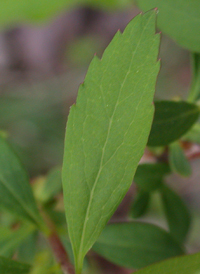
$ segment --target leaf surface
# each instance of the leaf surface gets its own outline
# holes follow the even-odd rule
[[[30,185],[29,180],[27,174],[20,161],[8,144],[1,136],[0,139],[0,207],[11,212],[15,216],[22,218],[39,226],[43,226],[43,223],[36,205]]]
[[[186,141],[193,142],[199,144],[200,144],[200,123],[196,123],[191,129],[191,130],[184,135],[182,139]]]
[[[183,150],[178,142],[173,142],[169,147],[169,163],[172,171],[182,176],[183,176],[187,177],[191,175],[192,171],[190,163],[186,157]]]
[[[170,259],[167,260],[153,265],[140,270],[133,273],[140,274],[196,274],[200,273],[200,253],[196,253],[196,254],[182,256]]]
[[[176,140],[177,140],[188,131],[197,120],[199,116],[199,109],[196,105],[188,103],[183,101],[179,102],[169,101],[156,101],[155,104],[155,113],[153,123],[148,142],[148,146],[163,146],[167,145]]]
[[[166,176],[169,172],[170,174],[170,169],[168,165],[163,163],[143,163],[145,164],[140,164],[137,169],[136,173],[134,177],[134,181],[139,188],[145,191],[153,191],[160,187],[161,183],[162,185],[163,177]]]
[[[2,257],[0,257],[0,273],[3,274],[28,274],[30,270],[30,266],[26,264],[19,263],[19,262]]]
[[[2,227],[0,230],[0,255],[2,256],[11,257],[21,243],[23,243],[31,234],[36,229],[33,227],[29,226],[25,226],[21,228],[20,228],[16,231],[12,231],[8,229]]]
[[[155,10],[143,15],[139,15],[130,22],[123,34],[118,31],[112,41],[105,51],[101,60],[96,57],[92,60],[84,82],[80,87],[76,104],[71,109],[67,125],[63,170],[63,182],[65,207],[69,233],[72,244],[77,272],[80,274],[84,256],[94,243],[130,187],[136,168],[145,148],[150,129],[154,109],[152,102],[155,89],[155,84],[160,65],[157,61],[159,42],[159,35],[155,35]]]
[[[134,199],[133,203],[131,207],[131,215],[133,218],[137,218],[141,216],[145,213],[148,208],[149,203],[150,199],[150,193],[142,190],[139,190],[137,194]]]
[[[169,233],[162,229],[157,226],[145,223],[135,222],[131,222],[129,223],[121,223],[111,224],[106,226],[96,243],[94,244],[93,249],[99,254],[114,263],[124,267],[136,269],[146,266],[153,263],[173,256],[182,255],[183,251],[180,245],[173,238]]]
[[[62,188],[61,173],[61,169],[59,168],[55,168],[51,170],[47,176],[47,177],[41,188],[39,189],[39,193],[37,193],[38,199],[44,203],[46,203],[52,199],[54,198],[54,196],[61,192]]]
[[[157,7],[159,11],[158,16],[158,26],[164,33],[168,35],[178,43],[182,46],[194,52],[200,52],[200,19],[199,15],[200,11],[200,0],[194,0],[190,1],[186,0],[136,0],[139,7],[144,11],[150,10],[151,9]]]
[[[171,233],[178,241],[183,242],[185,239],[189,230],[191,221],[191,217],[189,212],[185,204],[179,195],[178,195],[171,189],[165,185],[163,185],[161,189],[161,192],[164,209],[168,222],[169,228]]]
[[[200,54],[198,53],[191,53],[191,61],[192,71],[191,76],[192,74],[191,86],[189,92],[188,101],[190,102],[194,102],[198,100],[199,100],[200,96]]]

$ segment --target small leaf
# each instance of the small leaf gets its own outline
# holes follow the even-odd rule
[[[153,8],[157,7],[159,11],[158,14],[158,26],[164,33],[168,35],[178,43],[182,46],[188,49],[193,52],[200,52],[200,21],[199,17],[200,9],[200,0],[191,0],[193,1],[187,0],[136,0],[137,4],[143,11],[147,11]]]
[[[185,133],[187,134],[183,136],[182,140],[183,140],[195,143],[200,144],[200,124],[198,123],[194,125],[188,133]]]
[[[143,15],[139,15],[131,21],[123,33],[117,32],[112,41],[105,51],[101,60],[95,57],[91,63],[84,83],[80,87],[76,104],[71,109],[67,126],[63,171],[63,184],[66,215],[69,233],[75,258],[76,273],[80,274],[84,256],[92,246],[130,187],[138,163],[144,151],[152,122],[153,110],[152,102],[157,74],[160,66],[157,58],[160,35],[155,35],[155,22],[156,12],[152,11]]]
[[[2,257],[0,257],[0,273],[3,274],[28,274],[30,270],[30,266],[26,264],[19,263],[19,262]]]
[[[175,241],[171,235],[164,230],[154,225],[149,224],[145,223],[133,222],[128,223],[121,223],[111,224],[105,227],[101,235],[95,244],[94,243],[93,249],[99,254],[114,263],[124,267],[137,269],[167,258],[183,254],[184,253],[180,245]]]
[[[131,207],[131,215],[133,218],[137,218],[141,216],[145,213],[147,209],[149,204],[150,196],[149,192],[143,191],[144,190],[139,190],[137,194]]]
[[[150,266],[133,273],[140,274],[199,274],[200,272],[200,253],[195,253],[197,254],[188,255],[172,258],[156,264]]]
[[[172,171],[178,174],[186,177],[190,176],[192,172],[190,164],[185,155],[183,150],[178,142],[173,142],[169,147],[169,163]]]
[[[178,241],[183,242],[185,239],[188,233],[190,226],[191,221],[191,217],[189,212],[185,204],[179,195],[178,195],[171,189],[165,185],[163,185],[161,189],[162,198],[164,209],[168,222],[169,228],[171,233]]]
[[[19,246],[22,243],[30,236],[35,229],[34,227],[30,226],[22,226],[24,227],[20,228],[16,231],[12,231],[8,229],[4,228],[1,228],[0,231],[0,255],[8,257],[11,257],[16,250]]]
[[[61,192],[62,188],[61,173],[61,169],[57,168],[53,168],[49,173],[43,185],[41,191],[40,189],[39,199],[44,203],[48,202],[50,200],[57,194],[60,192]]]
[[[163,163],[154,163],[152,164],[146,163],[144,164],[140,164],[137,169],[136,173],[134,177],[134,181],[137,185],[137,186],[145,191],[153,191],[160,187],[160,186],[162,183],[163,178],[166,174],[170,173],[170,169],[168,165]]]
[[[181,101],[182,102],[166,101],[156,101],[155,104],[155,113],[153,123],[148,142],[148,146],[163,146],[167,145],[176,140],[177,140],[188,131],[197,120],[199,116],[199,109],[196,105]]]
[[[14,215],[29,221],[41,227],[42,227],[43,223],[38,211],[33,195],[29,182],[28,176],[27,175],[18,158],[4,139],[0,137],[0,207],[5,208],[3,209],[10,211]]]
[[[191,64],[192,62],[192,78],[191,85],[189,93],[188,100],[190,102],[194,102],[200,99],[200,54],[198,53],[191,53],[192,57]]]

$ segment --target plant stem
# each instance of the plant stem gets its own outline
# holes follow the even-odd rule
[[[55,225],[50,218],[43,209],[44,208],[40,207],[40,210],[46,224],[49,229],[49,233],[47,234],[46,235],[47,238],[54,255],[57,262],[59,263],[62,270],[64,274],[75,274],[75,271],[73,266],[70,261],[67,253],[56,231],[56,229]]]
[[[57,262],[59,263],[64,274],[75,274],[74,269],[74,268],[70,262],[68,256],[64,247],[57,234],[58,233],[53,232],[49,235],[48,240],[49,242],[55,257],[56,257]]]

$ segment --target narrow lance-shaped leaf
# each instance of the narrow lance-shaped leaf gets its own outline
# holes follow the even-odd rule
[[[12,260],[2,257],[0,257],[0,273],[3,274],[28,274],[30,271],[30,265],[20,263],[16,261]]]
[[[137,269],[167,258],[184,254],[184,252],[181,246],[169,233],[162,229],[157,226],[145,223],[135,222],[128,223],[121,223],[111,224],[106,226],[96,243],[94,244],[93,248],[97,253],[106,258],[112,262],[121,266],[129,268]]]
[[[17,217],[22,218],[31,222],[39,226],[39,227],[43,227],[43,223],[36,205],[30,185],[29,180],[27,174],[25,170],[21,164],[20,161],[8,144],[1,136],[0,139],[0,207],[4,208],[4,209],[9,211]]]
[[[94,243],[130,187],[137,166],[145,147],[151,126],[154,108],[152,103],[159,66],[157,59],[160,36],[155,34],[155,23],[156,11],[152,11],[143,15],[139,15],[130,22],[123,34],[118,31],[104,53],[102,59],[94,57],[90,66],[84,82],[80,87],[76,105],[71,108],[67,126],[63,171],[63,180],[65,207],[69,233],[75,258],[76,272],[80,274],[84,256]]]
[[[197,120],[199,116],[199,108],[195,104],[191,104],[183,101],[178,102],[170,101],[156,101],[155,104],[155,113],[153,123],[148,142],[148,146],[164,146],[169,144],[172,142],[177,140],[183,136],[193,125]]]
[[[188,255],[172,258],[156,264],[150,266],[133,273],[140,274],[196,274],[200,273],[200,253],[195,253],[197,254]]]

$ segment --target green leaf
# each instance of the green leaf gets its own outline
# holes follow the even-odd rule
[[[16,231],[12,231],[8,229],[2,227],[0,230],[0,255],[8,257],[12,256],[14,252],[18,247],[18,246],[26,240],[35,229],[33,226],[22,226],[24,227],[20,228]]]
[[[183,150],[178,142],[173,142],[169,147],[169,163],[172,171],[178,174],[186,177],[190,176],[192,172],[190,164],[185,155]]]
[[[160,186],[162,183],[163,177],[167,175],[166,174],[170,173],[170,169],[168,165],[163,163],[147,163],[143,164],[140,164],[137,169],[136,173],[134,177],[134,181],[137,185],[140,188],[145,191],[153,191],[160,187]]]
[[[146,211],[148,207],[150,198],[150,193],[142,190],[138,190],[140,191],[138,192],[131,207],[131,215],[133,218],[137,218],[142,216]]]
[[[20,245],[18,248],[17,253],[17,259],[23,262],[30,263],[32,263],[34,261],[36,253],[36,248],[38,237],[38,231],[33,231]]]
[[[199,109],[196,105],[181,101],[180,102],[168,101],[159,101],[155,103],[155,113],[153,123],[148,142],[148,146],[163,146],[167,145],[176,140],[177,140],[188,131],[197,120],[199,115]]]
[[[94,244],[93,249],[99,254],[114,263],[124,267],[136,269],[143,267],[155,262],[171,257],[183,254],[183,251],[180,245],[175,241],[171,235],[164,230],[154,225],[149,224],[145,223],[133,222],[128,223],[123,223],[111,224],[106,226],[97,242]]]
[[[200,270],[200,253],[196,253],[196,254],[182,256],[170,259],[167,260],[153,265],[146,268],[133,273],[140,274],[198,274]]]
[[[29,265],[20,263],[6,258],[0,257],[0,273],[3,274],[28,274],[30,270],[30,266]]]
[[[49,173],[38,195],[38,198],[44,203],[46,203],[51,200],[54,196],[60,192],[61,192],[62,188],[61,173],[61,169],[59,168],[53,168]]]
[[[13,215],[17,216],[31,222],[37,225],[42,228],[43,223],[38,211],[29,182],[27,174],[21,164],[18,158],[8,144],[4,139],[0,137],[0,206],[6,210],[10,211]]]
[[[190,102],[194,102],[200,99],[200,54],[198,53],[191,53],[192,73],[191,72],[192,78],[191,85],[189,93],[188,100]]]
[[[162,198],[164,209],[168,222],[169,228],[171,233],[178,241],[183,242],[185,239],[189,230],[191,221],[191,217],[189,212],[185,204],[181,198],[171,189],[165,185],[163,185],[161,189]]]
[[[198,123],[194,125],[189,132],[184,135],[182,139],[183,140],[195,143],[200,144],[200,124]]]
[[[200,52],[200,19],[199,15],[200,11],[200,0],[193,0],[191,1],[185,0],[137,0],[136,1],[139,7],[144,11],[150,10],[151,9],[157,7],[159,11],[158,16],[158,26],[164,33],[168,35],[178,43],[182,46],[194,52]]]
[[[77,274],[81,272],[82,265],[84,256],[94,243],[130,187],[138,163],[144,151],[152,122],[153,110],[152,102],[155,89],[156,78],[160,67],[157,57],[160,36],[155,34],[155,22],[156,12],[152,11],[143,15],[139,15],[130,22],[123,34],[118,31],[110,44],[105,51],[101,60],[96,57],[92,60],[84,82],[80,87],[76,105],[71,108],[67,126],[63,171],[63,180],[65,207],[69,232],[74,254]]]

